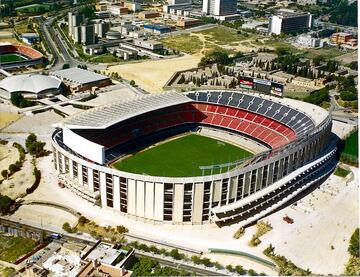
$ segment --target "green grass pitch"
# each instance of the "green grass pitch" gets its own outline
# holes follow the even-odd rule
[[[0,55],[0,63],[4,63],[13,62],[23,61],[27,59],[17,54],[2,54],[4,55]]]
[[[246,157],[253,156],[250,152],[228,143],[207,137],[194,134],[183,136],[144,150],[126,158],[115,162],[112,166],[117,169],[128,172],[140,174],[145,174],[153,176],[175,177],[198,176],[202,176],[202,170],[199,169],[199,166],[204,166],[232,162]],[[208,175],[212,173],[208,169],[203,175]],[[213,171],[213,174],[221,172],[219,169]],[[224,173],[228,168],[222,170]]]
[[[358,144],[358,133],[359,135],[358,129],[357,131],[352,133],[346,140],[345,142],[345,146],[343,152],[344,154],[351,155],[357,157],[359,153]]]

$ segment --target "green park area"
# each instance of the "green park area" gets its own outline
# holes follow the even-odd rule
[[[12,263],[22,256],[28,253],[34,249],[36,245],[35,241],[31,239],[22,237],[16,237],[12,236],[0,235],[0,260]]]

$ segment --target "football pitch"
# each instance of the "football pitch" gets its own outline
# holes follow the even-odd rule
[[[2,54],[4,55],[0,55],[0,63],[5,63],[14,62],[23,61],[27,59],[17,54]]]
[[[226,163],[238,160],[252,155],[251,153],[243,149],[228,143],[207,137],[194,134],[190,134],[185,136],[173,139],[153,147],[144,150],[116,162],[112,166],[116,169],[132,173],[143,174],[154,176],[175,177],[198,176],[202,176],[202,171],[198,166],[205,166]],[[212,171],[213,174],[220,173],[220,168]],[[203,175],[211,174],[209,169]],[[221,172],[225,172],[228,168],[224,168]]]

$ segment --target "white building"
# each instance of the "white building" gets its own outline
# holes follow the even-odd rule
[[[317,4],[317,0],[297,0],[297,4],[300,5],[315,5]]]
[[[202,9],[203,13],[216,17],[217,17],[236,14],[237,12],[237,1],[235,0],[203,0],[203,4]]]
[[[318,38],[314,38],[309,35],[302,35],[298,37],[296,41],[299,45],[304,47],[313,48],[321,47],[323,46],[323,42]]]
[[[312,25],[312,15],[309,13],[301,13],[301,14],[293,12],[284,11],[280,11],[278,15],[273,15],[270,20],[269,27],[269,33],[278,35],[282,33],[288,33],[301,30],[304,29],[310,29]]]
[[[190,0],[169,0],[167,1],[169,5],[173,5],[184,4],[190,4],[193,2]]]

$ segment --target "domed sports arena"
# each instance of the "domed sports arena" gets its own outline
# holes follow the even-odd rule
[[[185,94],[169,93],[146,95],[131,100],[89,110],[66,119],[52,135],[55,167],[59,174],[59,179],[75,193],[91,202],[98,202],[102,207],[144,222],[180,225],[216,224],[222,226],[236,223],[245,226],[278,209],[312,186],[319,183],[331,173],[336,165],[336,148],[329,140],[331,132],[331,117],[327,111],[314,105],[298,101],[236,91],[198,91]]]
[[[44,60],[43,54],[36,50],[28,46],[14,44],[4,43],[0,45],[0,67],[5,69],[30,66],[43,63],[43,58]]]
[[[38,74],[25,74],[21,75],[16,75],[7,77],[0,81],[0,97],[10,99],[12,93],[18,93],[23,94],[24,98],[31,99],[38,99],[59,94],[61,91],[61,80],[54,76],[50,76]]]

